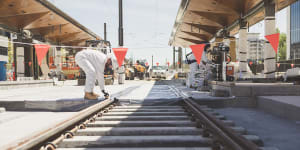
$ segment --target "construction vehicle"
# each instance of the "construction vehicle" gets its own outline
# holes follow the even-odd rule
[[[132,65],[132,62],[127,62],[125,66],[126,67],[125,74],[125,79],[128,80],[134,80],[135,77],[139,78],[140,80],[144,80],[145,76],[147,73],[148,68],[143,61],[140,61],[138,60],[135,65]]]
[[[126,67],[125,72],[125,80],[134,80],[135,75],[134,74],[134,67],[133,69],[132,65],[128,64],[129,65],[125,65],[125,69]]]
[[[138,60],[135,65],[134,70],[135,77],[137,77],[141,80],[145,80],[144,79],[146,73],[147,67],[146,69],[145,63],[141,62]]]

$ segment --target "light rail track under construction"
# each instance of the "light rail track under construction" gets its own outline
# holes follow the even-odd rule
[[[226,120],[226,118],[207,106],[197,104],[192,99],[184,98],[172,105],[153,105],[133,104],[125,105],[117,99],[107,99],[81,111],[78,114],[63,122],[59,123],[55,126],[21,143],[16,144],[12,149],[66,150],[135,150],[164,150],[233,150],[278,150],[275,148],[269,148],[263,147],[263,143],[258,136],[252,135],[248,135],[246,129],[235,126],[234,122],[230,120]]]

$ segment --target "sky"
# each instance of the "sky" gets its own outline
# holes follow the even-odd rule
[[[168,61],[172,62],[172,47],[167,46],[181,0],[123,0],[124,34],[124,46],[129,48],[126,58],[143,59],[147,59],[147,60],[151,66],[151,57],[154,56],[154,63],[159,62],[160,64],[164,64]],[[101,37],[105,37],[103,35],[104,22],[107,22],[107,39],[112,42],[112,47],[118,47],[118,0],[83,0],[58,0],[48,0],[60,9]],[[286,9],[284,9],[277,13],[276,27],[278,27],[281,31],[286,33],[287,28],[286,25]],[[249,32],[260,33],[260,37],[263,38],[264,34],[264,23],[263,21],[253,26],[249,29]],[[186,52],[190,52],[189,48]]]
[[[154,56],[154,63],[158,62],[161,64],[165,64],[166,60],[171,62],[173,54],[172,53],[172,47],[168,46],[170,36],[181,0],[123,0],[124,34],[124,46],[129,48],[126,58],[134,57],[134,59],[147,59],[147,60],[151,66],[151,57]],[[51,2],[70,16],[88,28],[93,32],[102,37],[104,32],[103,30],[105,21],[107,24],[107,39],[112,42],[112,47],[118,47],[118,28],[119,24],[118,15],[118,0],[83,0],[59,0],[48,0]]]

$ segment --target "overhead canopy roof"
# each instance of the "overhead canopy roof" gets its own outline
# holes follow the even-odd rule
[[[182,0],[172,32],[170,40],[168,45],[177,46],[188,47],[189,45],[196,44],[209,41],[222,29],[227,29],[227,31],[230,31],[230,35],[233,35],[237,33],[239,28],[239,22],[240,18],[246,19],[250,26],[255,24],[264,19],[265,15],[264,0]],[[276,11],[283,9],[297,0],[273,0],[276,4]]]
[[[101,39],[101,38],[60,10],[46,0],[0,0],[0,24],[4,25],[12,29],[17,31],[20,29],[29,30],[35,35],[41,35],[46,39],[52,42],[56,43],[60,43],[64,45],[84,45],[85,41],[95,39]]]

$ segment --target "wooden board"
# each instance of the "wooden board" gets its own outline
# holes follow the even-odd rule
[[[265,16],[265,12],[264,8],[256,10],[255,8],[262,4],[263,4],[263,0],[200,0],[190,0],[187,6],[185,11],[180,11],[177,16],[172,35],[169,44],[173,46],[178,46],[187,47],[192,44],[196,44],[202,41],[210,41],[219,30],[230,26],[234,23],[239,20],[241,16],[245,16],[246,14],[255,9],[256,11],[253,15],[246,19],[251,26],[263,20]],[[279,11],[293,3],[298,0],[273,0],[276,5],[276,11]],[[237,33],[239,28],[238,24],[230,30],[230,35],[233,35]],[[182,1],[183,4],[185,1]]]
[[[29,30],[35,35],[39,35],[43,37],[53,43],[60,43],[64,45],[68,44],[72,45],[76,45],[83,46],[84,42],[81,41],[86,40],[97,39],[95,38],[101,39],[98,35],[96,38],[94,33],[93,33],[82,30],[81,25],[76,22],[76,24],[69,21],[71,18],[63,13],[58,14],[58,13],[52,11],[53,9],[59,11],[56,7],[50,4],[46,6],[35,0],[0,0],[0,23],[18,29],[22,29]]]

